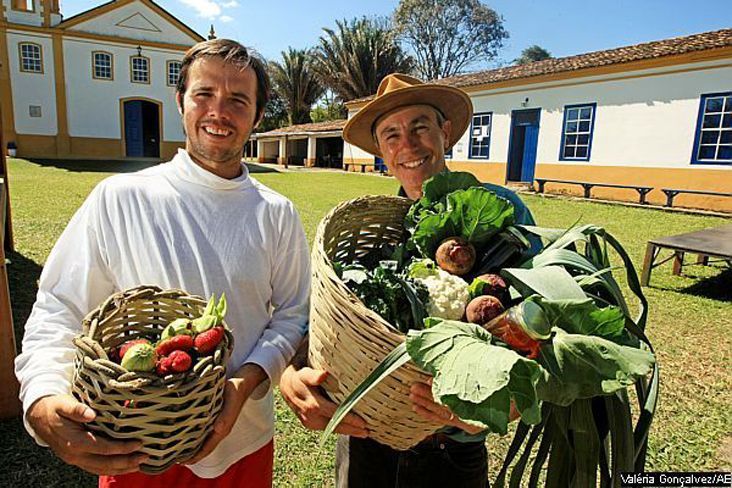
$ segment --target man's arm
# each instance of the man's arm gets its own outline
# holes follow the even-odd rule
[[[41,445],[48,446],[64,461],[96,474],[118,474],[138,470],[145,456],[132,454],[141,447],[138,442],[112,441],[99,438],[85,428],[84,424],[94,419],[96,413],[70,396],[75,348],[72,342],[73,337],[81,333],[81,322],[85,314],[115,290],[108,275],[97,234],[95,211],[100,190],[96,188],[71,220],[51,252],[42,272],[36,301],[25,328],[21,354],[16,358],[15,371],[20,384],[20,396],[24,410],[24,423],[31,436]]]

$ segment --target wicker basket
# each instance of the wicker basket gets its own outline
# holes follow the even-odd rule
[[[114,294],[84,319],[82,335],[73,340],[77,348],[73,384],[73,392],[77,399],[97,411],[97,418],[87,426],[114,439],[135,439],[143,442],[142,452],[149,455],[148,461],[141,465],[141,471],[150,474],[161,473],[172,465],[189,459],[198,451],[222,407],[225,382],[225,367],[233,346],[233,338],[227,326],[224,338],[212,355],[193,363],[194,367],[186,373],[172,374],[162,378],[152,373],[129,372],[118,364],[110,360],[106,352],[131,339],[146,338],[155,341],[164,327],[175,318],[194,318],[200,315],[206,304],[205,300],[178,290],[163,290],[154,286],[142,286]]]
[[[332,267],[332,261],[352,262],[383,243],[398,243],[404,236],[403,220],[412,202],[404,198],[385,196],[367,196],[339,204],[319,223],[312,255],[313,276],[311,301],[309,358],[312,366],[330,372],[324,387],[335,402],[340,403],[405,337],[376,313],[365,307],[360,301],[336,275]],[[442,426],[427,421],[413,412],[409,394],[410,385],[417,381],[425,381],[429,376],[410,362],[396,371],[378,385],[353,408],[367,423],[372,438],[395,449],[404,450],[416,444]]]

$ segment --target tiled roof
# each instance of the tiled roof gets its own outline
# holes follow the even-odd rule
[[[461,88],[564,72],[658,58],[732,46],[732,28],[644,43],[612,49],[559,58],[548,59],[527,64],[465,74],[441,79],[435,82]],[[371,99],[374,95],[352,100],[348,104],[358,103]]]
[[[264,137],[285,135],[306,134],[321,132],[337,131],[342,130],[345,125],[346,121],[345,119],[338,120],[304,124],[289,126],[277,129],[264,133],[252,134],[258,138]]]

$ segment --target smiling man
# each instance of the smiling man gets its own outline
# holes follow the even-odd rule
[[[467,94],[457,88],[436,84],[426,84],[415,78],[401,74],[391,74],[382,81],[375,97],[349,120],[344,129],[344,139],[353,145],[382,158],[390,171],[401,184],[399,194],[415,200],[421,197],[423,183],[432,176],[446,169],[445,154],[465,133],[472,115],[472,104]],[[485,433],[463,422],[445,407],[434,402],[429,384],[417,383],[412,385],[410,397],[415,413],[446,427],[407,451],[397,451],[368,438],[368,427],[362,419],[351,412],[336,429],[341,435],[338,440],[336,456],[336,478],[338,488],[444,488],[484,488],[488,485]],[[296,358],[281,376],[280,389],[287,402],[306,428],[323,430],[337,407],[321,394],[318,387],[327,378],[327,372],[308,368],[304,360],[306,347],[301,346]],[[485,187],[512,202],[517,223],[533,225],[534,221],[528,209],[515,193],[501,186],[485,183]],[[532,243],[533,251],[539,250],[540,242]]]
[[[263,62],[246,48],[231,40],[212,40],[194,46],[184,56],[176,97],[186,135],[186,146],[170,162],[135,173],[112,176],[98,185],[79,209],[49,255],[41,277],[37,299],[25,329],[23,349],[16,362],[27,429],[39,444],[49,446],[61,459],[100,476],[99,486],[134,487],[200,486],[265,488],[271,486],[273,458],[273,388],[306,330],[309,292],[309,254],[302,226],[291,202],[253,179],[241,161],[244,144],[260,120],[269,97],[269,83]],[[228,364],[223,409],[201,449],[185,466],[178,465],[155,477],[137,472],[146,458],[138,441],[111,440],[97,436],[84,426],[98,414],[69,395],[75,350],[71,339],[80,332],[83,317],[114,292],[145,284],[181,289],[200,296],[226,293],[229,305],[226,319],[234,335],[234,349]]]

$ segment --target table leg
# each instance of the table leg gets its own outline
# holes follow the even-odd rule
[[[15,341],[11,306],[9,294],[7,271],[5,264],[5,256],[2,245],[0,245],[0,383],[4,391],[0,395],[0,419],[16,417],[21,414],[21,405],[18,397],[19,385],[14,374],[14,360],[16,356],[16,345]]]
[[[709,261],[709,257],[702,254],[699,254],[697,258],[697,264],[707,266]]]
[[[673,267],[673,274],[679,276],[677,275],[681,275],[682,270],[683,266],[684,252],[678,251],[675,252]]]
[[[641,275],[641,286],[648,286],[653,265],[653,263],[656,251],[656,246],[652,243],[648,242]]]

